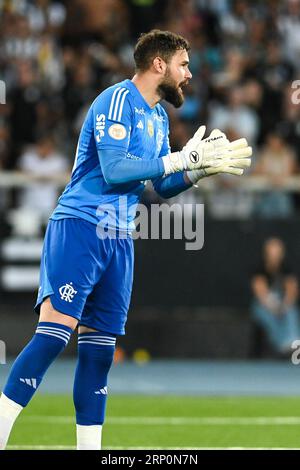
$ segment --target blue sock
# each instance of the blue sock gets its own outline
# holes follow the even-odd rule
[[[107,395],[107,378],[113,359],[116,340],[116,336],[103,332],[91,332],[78,334],[78,361],[75,376],[73,397],[76,411],[76,423],[80,425],[102,425],[104,421]]]
[[[15,402],[25,407],[32,397],[42,380],[44,375],[48,368],[61,351],[65,348],[73,331],[71,328],[61,324],[49,322],[39,322],[36,332],[32,339],[16,359],[12,367],[10,374],[3,392],[6,396]]]

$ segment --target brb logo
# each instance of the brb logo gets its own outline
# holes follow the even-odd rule
[[[104,130],[105,128],[105,115],[103,114],[97,114],[96,119],[96,129],[97,133],[96,138],[97,142],[100,143],[102,138],[105,134]]]
[[[72,284],[72,282],[68,283],[70,284],[66,284],[62,286],[59,288],[59,292],[61,296],[61,299],[66,301],[68,302],[72,302],[74,297],[77,292],[73,287]]]

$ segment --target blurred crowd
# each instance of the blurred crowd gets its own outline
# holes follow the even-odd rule
[[[171,145],[173,150],[181,149],[197,126],[205,122],[210,130],[216,126],[227,133],[230,139],[246,137],[254,149],[254,163],[249,173],[267,176],[272,189],[250,199],[234,187],[233,178],[218,178],[218,191],[211,195],[212,214],[226,214],[226,208],[237,209],[236,201],[241,201],[242,212],[265,217],[293,215],[300,207],[298,194],[285,191],[286,178],[300,173],[300,106],[294,99],[296,91],[292,86],[293,81],[300,79],[300,0],[71,0],[67,1],[33,0],[0,0],[1,27],[0,32],[0,77],[6,84],[6,105],[0,105],[0,169],[33,172],[40,167],[43,175],[65,170],[72,167],[78,134],[87,110],[92,101],[104,88],[134,74],[133,49],[138,35],[155,27],[179,33],[188,38],[191,44],[190,67],[193,77],[186,91],[186,103],[178,110],[167,106],[171,123]]]
[[[253,300],[251,308],[252,315],[257,324],[261,326],[266,333],[273,348],[283,355],[289,358],[291,354],[292,343],[300,338],[299,296],[299,283],[297,277],[289,265],[287,260],[285,243],[280,238],[272,237],[265,240],[262,249],[262,255],[260,264],[256,268],[251,280],[251,284],[253,296]]]

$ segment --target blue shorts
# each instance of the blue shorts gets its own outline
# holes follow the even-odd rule
[[[50,297],[52,305],[56,310],[79,320],[79,324],[98,330],[118,335],[125,335],[125,328],[132,290],[134,254],[133,241],[130,237],[124,238],[98,238],[96,231],[97,226],[80,218],[67,218],[60,220],[50,220],[46,231],[41,261],[40,284],[35,310],[39,314],[41,304],[46,297]]]

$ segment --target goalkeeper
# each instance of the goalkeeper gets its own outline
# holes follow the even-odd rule
[[[170,198],[186,190],[203,177],[220,173],[239,175],[250,165],[251,149],[244,138],[230,143],[222,131],[214,130],[208,138],[204,139],[205,127],[201,127],[181,151],[172,153],[169,144],[168,116],[159,102],[164,99],[176,107],[180,107],[184,100],[183,88],[192,77],[189,68],[189,43],[182,37],[170,32],[154,30],[139,37],[134,53],[136,73],[133,77],[104,90],[93,102],[87,114],[80,133],[71,180],[60,197],[56,208],[50,218],[45,237],[41,262],[40,285],[35,309],[39,316],[36,332],[31,340],[15,361],[0,399],[0,449],[4,449],[17,416],[29,402],[50,365],[66,346],[78,324],[78,359],[74,384],[74,402],[76,413],[77,449],[100,449],[107,394],[107,377],[112,363],[117,336],[124,334],[131,293],[133,276],[133,241],[130,234],[134,228],[135,209],[147,180],[152,180],[155,189],[163,198]],[[100,236],[103,219],[115,237]],[[127,205],[126,218],[122,206],[125,200]]]

